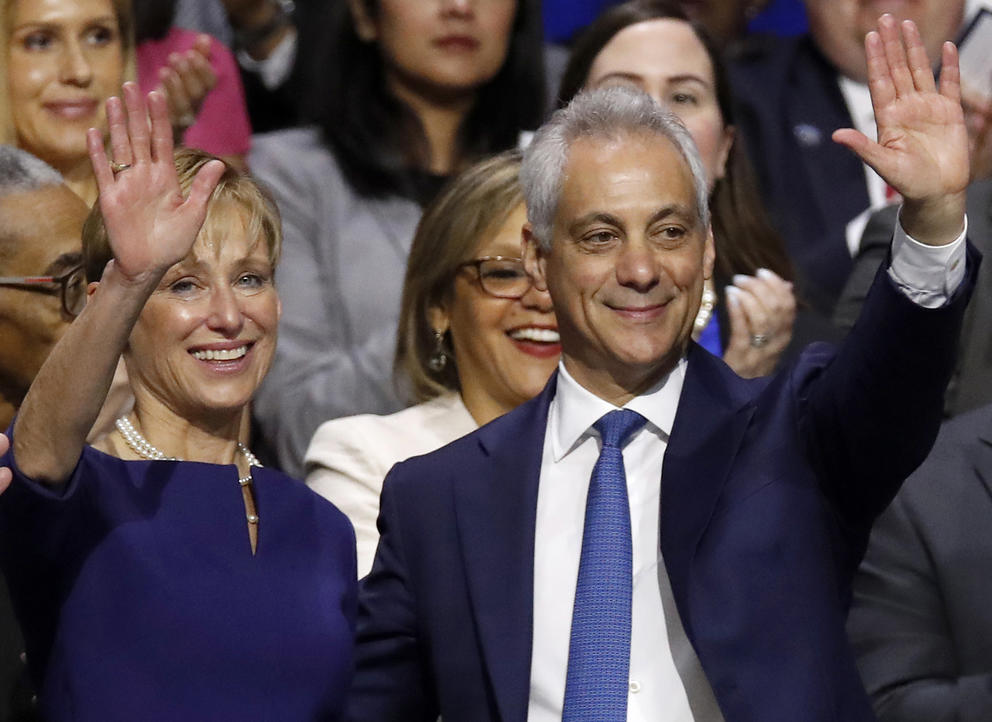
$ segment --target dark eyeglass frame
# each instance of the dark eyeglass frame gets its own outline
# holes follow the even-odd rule
[[[0,287],[9,287],[52,295],[59,294],[62,310],[68,317],[74,318],[81,312],[85,295],[85,273],[83,265],[78,265],[58,276],[22,276],[0,277]],[[84,290],[79,303],[79,308],[75,310],[69,307],[68,290],[70,282],[75,276],[83,276]]]
[[[472,267],[475,269],[475,274],[480,286],[485,293],[493,297],[515,300],[523,297],[532,286],[528,278],[528,286],[518,294],[512,294],[495,292],[486,286],[485,277],[482,272],[482,265],[489,262],[501,262],[510,261],[518,263],[522,266],[524,261],[519,257],[499,256],[486,256],[463,262],[456,267],[456,271],[460,271],[465,268]]]

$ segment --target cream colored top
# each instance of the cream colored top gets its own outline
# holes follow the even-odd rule
[[[305,455],[306,484],[336,505],[352,522],[356,535],[359,578],[370,571],[379,536],[376,525],[379,509],[379,498],[385,476],[393,465],[410,457],[431,452],[476,429],[477,425],[457,393],[448,393],[426,402],[389,415],[375,415],[369,414],[338,418],[323,423],[317,430]]]

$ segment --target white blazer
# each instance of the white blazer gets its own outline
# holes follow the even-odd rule
[[[348,516],[354,526],[357,544],[358,574],[361,578],[370,571],[378,540],[376,522],[379,510],[379,498],[385,476],[393,465],[408,458],[433,451],[475,430],[478,426],[464,405],[458,393],[448,393],[426,402],[389,415],[367,414],[333,419],[325,422],[318,428],[305,455],[306,483],[315,491],[329,500]]]

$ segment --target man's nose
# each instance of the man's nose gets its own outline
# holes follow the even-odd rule
[[[628,238],[623,243],[618,253],[615,270],[617,280],[620,285],[644,292],[649,290],[658,284],[661,272],[659,260],[657,254],[644,239],[634,238]]]

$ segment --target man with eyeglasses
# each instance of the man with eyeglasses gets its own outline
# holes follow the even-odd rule
[[[81,227],[88,213],[87,205],[64,184],[62,175],[26,151],[0,144],[0,431],[8,427],[38,370],[65,329],[85,303],[86,284],[81,265]],[[0,579],[0,719],[16,711],[7,704],[14,698],[28,704],[32,693],[25,687],[12,694],[15,683],[24,683],[23,662],[19,657],[23,647],[5,586]],[[9,483],[10,471],[0,467],[0,491]],[[6,449],[7,439],[0,434],[0,450]],[[30,715],[29,710],[17,709],[17,714]]]
[[[43,162],[23,151],[10,146],[0,146],[0,338],[4,339],[0,347],[0,428],[7,427],[38,370],[68,324],[84,305],[86,286],[81,267],[81,227],[88,213],[87,205],[65,185],[60,174]]]

